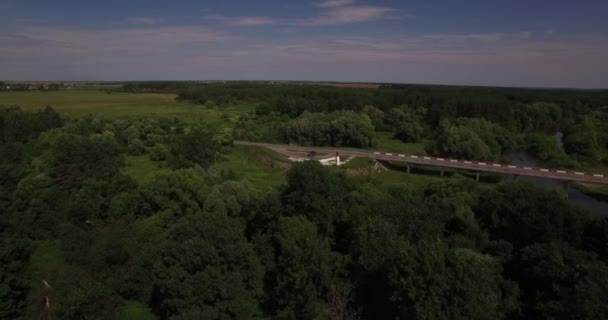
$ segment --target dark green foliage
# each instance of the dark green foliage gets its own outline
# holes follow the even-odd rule
[[[174,168],[184,168],[196,166],[207,168],[216,161],[219,154],[219,146],[217,142],[213,137],[213,133],[209,131],[198,128],[195,128],[187,132],[175,136],[171,145],[170,152],[171,156],[170,163]]]
[[[576,166],[576,162],[569,158],[567,154],[560,148],[555,137],[538,133],[527,135],[525,143],[526,145],[526,151],[545,163],[564,168],[565,167],[572,167]]]
[[[310,161],[294,165],[287,176],[287,185],[281,196],[287,215],[303,215],[318,226],[321,234],[327,236],[332,234],[335,222],[348,220],[348,206],[353,188],[353,186],[344,174],[333,172],[328,168],[321,165],[317,162]]]
[[[163,161],[167,160],[169,156],[169,152],[168,148],[164,145],[163,144],[160,144],[156,145],[150,149],[149,156],[152,161]]]
[[[358,232],[359,263],[365,272],[361,279],[363,292],[361,292],[367,318],[392,318],[397,316],[405,318],[426,319],[476,319],[497,318],[512,311],[503,304],[503,299],[509,299],[500,289],[504,282],[500,274],[500,266],[493,258],[470,249],[449,249],[444,243],[425,240],[415,243],[408,241],[395,225],[381,218],[368,219]]]
[[[234,181],[226,181],[213,187],[204,204],[204,212],[213,212],[213,213],[226,215],[237,219],[242,218],[246,221],[252,218],[250,211],[250,209],[254,200],[254,196],[251,191],[246,188],[242,183]]]
[[[262,293],[261,281],[263,270],[251,246],[243,235],[244,227],[238,220],[219,213],[207,213],[189,216],[178,223],[171,232],[161,251],[159,261],[154,267],[154,274],[157,291],[154,298],[157,302],[160,313],[166,319],[252,319],[261,316],[258,300]]]
[[[535,102],[516,109],[519,126],[518,124],[519,129],[526,131],[539,131],[547,133],[553,133],[559,129],[562,122],[562,111],[559,105],[555,103]]]
[[[21,181],[13,196],[12,203],[7,214],[12,229],[33,239],[40,239],[50,236],[58,223],[65,219],[64,210],[64,200],[67,196],[66,193],[55,187],[52,179],[45,175],[38,175],[25,178]]]
[[[148,81],[144,82],[129,82],[124,84],[119,88],[107,92],[114,92],[112,91],[121,92],[148,93],[171,93],[188,88],[193,87],[193,83],[182,81]]]
[[[116,308],[119,304],[119,299],[113,291],[93,276],[75,267],[69,266],[64,266],[55,279],[49,280],[53,289],[50,290],[51,298],[56,298],[52,302],[52,310],[51,317],[55,318],[72,320],[85,319],[90,319],[99,320],[111,318],[115,315]],[[43,314],[43,304],[40,303],[38,314]]]
[[[290,124],[286,130],[286,139],[291,142],[295,142],[301,145],[326,146],[333,146],[337,147],[341,146],[360,147],[365,148],[373,145],[373,138],[374,128],[369,118],[365,115],[361,115],[351,111],[341,111],[330,114],[318,113],[304,113]]]
[[[146,216],[158,213],[163,213],[178,216],[201,213],[209,190],[209,185],[205,173],[195,169],[184,169],[176,171],[157,173],[148,178],[139,188],[139,195],[134,197],[141,198],[142,207],[137,209],[137,214]],[[127,209],[126,214],[134,209],[129,209],[123,205],[117,204],[117,206]]]
[[[31,251],[31,245],[27,240],[16,238],[7,233],[0,233],[1,238],[0,247],[0,319],[21,319],[26,307],[26,300],[30,287],[23,276],[24,270],[28,262]]]
[[[277,308],[276,317],[283,319],[315,319],[327,317],[327,307],[323,304],[334,272],[332,265],[337,257],[331,252],[329,241],[318,234],[316,226],[304,217],[297,217],[283,217],[279,219],[277,230],[274,239],[276,250],[276,274],[274,281],[272,299]]]
[[[20,143],[14,143],[0,144],[0,212],[7,210],[12,195],[21,179],[27,174],[28,170],[30,157],[27,153],[25,144]],[[3,229],[3,220],[0,215],[0,233]]]
[[[565,132],[564,145],[565,149],[568,154],[573,154],[582,159],[586,159],[596,163],[602,159],[602,149],[599,133],[592,121],[587,116],[581,122],[571,127]],[[604,122],[602,126],[606,125]]]
[[[412,121],[410,122],[403,122],[397,125],[395,129],[395,138],[396,138],[404,142],[416,142],[420,141],[423,135],[424,131],[423,127],[417,122]]]
[[[374,177],[348,177],[342,170],[312,162],[294,164],[287,174],[287,183],[278,190],[263,192],[231,172],[208,168],[232,150],[233,136],[188,127],[171,120],[136,119],[112,120],[89,116],[71,120],[62,127],[50,110],[46,116],[7,110],[14,123],[29,123],[39,116],[47,126],[3,127],[0,163],[0,319],[37,319],[44,315],[44,296],[51,295],[51,319],[115,319],[117,312],[135,304],[151,309],[159,319],[398,319],[607,319],[605,298],[608,294],[608,219],[592,216],[568,204],[560,193],[517,183],[491,185],[456,176],[424,185],[405,183],[388,186]],[[374,122],[409,142],[437,135],[432,151],[447,152],[450,156],[495,159],[520,146],[519,137],[526,136],[526,148],[546,161],[568,161],[549,134],[563,124],[571,144],[578,144],[583,128],[590,126],[602,158],[608,138],[603,110],[588,111],[599,103],[595,94],[572,107],[585,114],[575,118],[562,104],[571,103],[571,94],[512,91],[513,97],[502,99],[500,89],[480,90],[477,97],[468,89],[404,88],[354,91],[312,86],[273,86],[273,93],[263,85],[204,85],[206,101],[217,98],[218,108],[232,101],[268,100],[263,109],[240,119],[233,138],[249,134],[255,139],[280,141],[297,124],[306,129],[300,139],[329,144],[370,146]],[[162,169],[137,181],[120,174],[126,153],[139,154],[144,148]],[[590,158],[585,145],[572,156],[582,163]],[[430,100],[428,94],[453,93],[453,101],[440,95]],[[132,90],[164,90],[173,85],[155,87]],[[558,105],[538,104],[533,101],[553,101]],[[435,133],[432,125],[442,122]]]
[[[373,106],[367,106],[363,107],[362,112],[368,116],[372,122],[372,124],[378,132],[379,131],[383,130],[386,128],[385,121],[385,116],[384,112],[377,108]]]
[[[452,123],[447,120],[442,121],[440,125],[434,146],[429,151],[442,155],[456,158],[493,161],[497,161],[505,152],[514,150],[518,142],[514,139],[513,135],[498,125],[483,119],[461,118]]]
[[[584,213],[571,206],[558,194],[554,191],[546,190],[539,190],[527,184],[502,184],[494,191],[486,193],[481,197],[480,202],[476,209],[477,218],[483,228],[489,231],[493,239],[500,239],[508,241],[518,248],[528,244],[537,242],[566,241],[576,245],[580,245],[584,224],[583,226]]]
[[[391,109],[387,115],[385,122],[392,126],[394,130],[396,138],[405,142],[416,142],[420,141],[424,133],[423,122],[426,112],[426,108],[412,108],[406,105],[396,108]]]
[[[604,261],[608,261],[608,216],[604,216],[602,217],[598,217],[592,220],[587,221],[586,226],[585,224],[584,241],[583,239],[584,246],[587,250],[592,251],[598,254]]]
[[[0,108],[0,143],[19,142],[26,142],[37,138],[40,133],[50,129],[60,127],[63,123],[58,113],[48,105],[43,111],[35,113],[22,112],[19,108],[7,109]]]
[[[426,119],[431,126],[437,125],[443,119],[454,119],[460,117],[482,117],[511,129],[523,129],[538,125],[534,130],[544,130],[554,127],[554,120],[567,119],[594,108],[605,106],[608,99],[608,92],[599,90],[567,90],[471,87],[410,85],[385,85],[378,89],[340,88],[327,86],[292,84],[265,84],[232,82],[232,83],[205,84],[197,88],[186,89],[179,93],[179,99],[195,101],[202,104],[211,101],[221,105],[231,103],[256,101],[264,104],[264,115],[274,111],[296,117],[305,111],[314,112],[328,112],[345,109],[358,111],[367,106],[374,106],[386,113],[392,108],[402,105],[421,106],[428,108]],[[563,112],[555,111],[553,104],[558,105]],[[530,121],[526,116],[535,120]]]
[[[392,270],[389,274],[389,282],[395,290],[391,298],[399,307],[399,313],[404,317],[419,319],[495,319],[500,317],[505,310],[501,307],[501,294],[499,287],[502,281],[499,264],[491,257],[483,255],[469,249],[459,249],[449,250],[440,243],[429,243],[423,242],[412,248],[406,245],[405,252],[401,252],[396,265],[397,270]]]
[[[128,153],[131,155],[140,155],[145,153],[146,149],[144,145],[141,141],[140,139],[136,138],[131,140],[128,146]]]
[[[243,140],[285,143],[285,132],[288,125],[289,118],[275,113],[269,115],[259,116],[255,118],[251,118],[247,116],[241,116],[238,121],[234,126],[232,136],[237,140]]]
[[[85,179],[109,180],[119,174],[119,170],[122,164],[123,155],[118,144],[115,139],[113,134],[108,132],[87,137],[70,134],[62,134],[57,137],[51,146],[49,153],[49,169],[50,177],[54,179],[58,185],[68,189],[79,188]]]
[[[608,314],[608,310],[605,305],[596,303],[608,292],[608,287],[605,282],[608,270],[605,264],[600,263],[591,255],[583,251],[576,250],[571,247],[553,242],[551,243],[539,243],[524,247],[516,258],[516,268],[510,273],[519,280],[522,291],[522,311],[531,317],[546,318],[578,318],[582,319],[605,318]]]
[[[447,180],[429,185],[424,191],[424,200],[437,211],[444,213],[443,219],[446,220],[447,233],[472,232],[478,228],[477,223],[472,208],[477,202],[474,191],[477,186],[473,180],[460,177],[461,178]]]

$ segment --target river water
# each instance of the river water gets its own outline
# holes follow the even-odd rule
[[[601,201],[589,196],[570,186],[568,193],[568,197],[569,201],[586,208],[593,213],[601,215],[608,215],[608,202]],[[540,187],[565,188],[565,183],[560,181],[540,178],[519,176],[518,178],[520,181],[524,181]],[[538,166],[536,159],[524,152],[519,152],[511,155],[511,165],[534,167]],[[563,149],[563,132],[557,132],[555,136],[560,147]],[[514,176],[509,178],[513,180]]]

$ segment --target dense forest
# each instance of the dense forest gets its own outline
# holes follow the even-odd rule
[[[17,107],[0,110],[0,319],[39,319],[51,315],[53,319],[117,319],[120,308],[135,303],[146,307],[159,319],[608,319],[608,306],[603,300],[608,294],[608,216],[593,215],[567,202],[559,192],[522,183],[481,184],[458,175],[418,188],[403,183],[385,190],[363,179],[355,179],[339,168],[321,166],[316,162],[294,163],[286,173],[286,183],[278,189],[259,190],[231,171],[214,171],[211,165],[232,152],[234,138],[335,146],[374,147],[374,131],[388,131],[404,142],[424,142],[429,152],[457,157],[500,160],[510,150],[526,149],[557,164],[605,163],[608,138],[607,92],[441,87],[413,87],[358,90],[305,85],[211,84],[202,86],[186,85],[178,97],[214,108],[241,102],[255,103],[255,112],[240,119],[232,132],[214,131],[202,125],[188,125],[175,118],[110,119],[98,117],[64,118],[50,107],[38,112],[26,112]],[[138,182],[123,173],[126,155],[145,155],[165,168]],[[559,129],[565,133],[564,151],[549,136]],[[142,84],[133,91],[165,90],[164,86],[149,89]]]

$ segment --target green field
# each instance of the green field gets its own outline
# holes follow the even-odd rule
[[[125,306],[118,310],[117,320],[153,320],[157,319],[150,309],[144,305],[138,302],[128,302]]]
[[[153,173],[158,172],[164,169],[160,165],[161,163],[150,160],[149,156],[147,155],[135,156],[127,156],[125,168],[123,169],[123,173],[129,176],[135,180],[139,182],[144,181],[146,177]]]
[[[78,117],[90,114],[97,116],[116,118],[143,117],[176,117],[188,123],[202,123],[217,128],[231,127],[231,123],[237,120],[240,115],[245,114],[254,110],[253,106],[241,105],[229,106],[218,109],[190,103],[176,101],[174,94],[139,93],[113,93],[109,94],[103,91],[93,90],[72,90],[70,91],[51,91],[45,92],[41,91],[25,92],[0,92],[0,106],[19,106],[26,110],[39,110],[48,105],[66,116]]]
[[[289,162],[281,155],[269,150],[255,147],[235,146],[233,150],[222,160],[211,168],[219,171],[233,171],[241,181],[248,183],[261,189],[274,188],[278,187],[285,182],[285,172],[290,166]]]
[[[393,138],[393,132],[376,132],[375,136],[377,144],[376,150],[402,153],[407,154],[426,155],[423,143],[405,143],[399,140]]]
[[[347,169],[357,169],[366,168],[370,167],[371,159],[367,158],[356,157],[351,160],[342,166],[342,168]]]

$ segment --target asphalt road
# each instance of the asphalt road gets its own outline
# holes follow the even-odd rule
[[[292,156],[296,153],[308,153],[312,151],[333,155],[337,153],[341,156],[348,156],[361,157],[394,162],[401,162],[421,165],[460,169],[475,171],[499,173],[503,174],[534,177],[566,181],[608,185],[608,176],[581,171],[577,171],[519,166],[504,164],[473,161],[425,156],[410,155],[377,151],[372,151],[315,147],[303,147],[277,144],[261,143],[242,141],[235,141],[235,145],[255,146],[267,148],[288,156]]]

